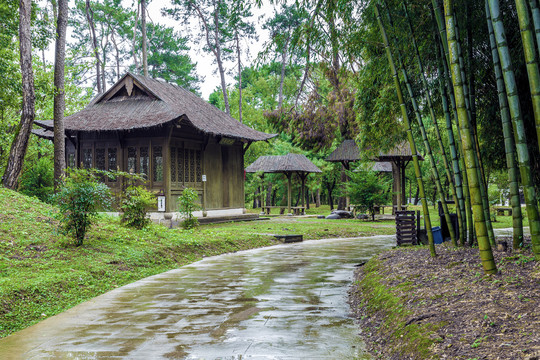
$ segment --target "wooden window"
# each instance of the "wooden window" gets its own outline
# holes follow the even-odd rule
[[[127,169],[130,174],[134,174],[137,173],[137,149],[134,147],[128,147],[127,167]]]
[[[86,148],[88,149],[83,149],[83,167],[87,169],[92,168],[93,164],[93,153],[91,148]]]
[[[140,153],[139,157],[140,163],[139,172],[146,178],[148,177],[149,171],[149,158],[148,147],[140,147]]]
[[[160,146],[154,146],[153,149],[153,181],[158,182],[164,181],[163,180],[163,162],[162,147]]]
[[[184,173],[185,175],[184,166],[184,149],[182,148],[178,148],[177,151],[177,162],[178,178],[178,182],[181,183],[184,181]]]
[[[190,160],[189,158],[190,164],[190,182],[195,182],[195,174],[196,170],[195,159],[195,150],[190,149]]]
[[[184,149],[184,183],[188,183],[189,181],[189,151],[188,149]]]
[[[75,168],[75,154],[73,153],[68,153],[67,167],[68,166],[70,168]]]
[[[109,148],[108,151],[108,168],[106,168],[110,171],[116,171],[117,169],[117,149],[115,148]],[[115,182],[117,180],[114,178],[108,180],[111,182]]]
[[[170,150],[171,160],[171,182],[175,182],[177,181],[176,176],[176,169],[177,165],[176,160],[176,153],[177,149],[174,147],[173,146]]]
[[[201,152],[200,150],[196,150],[195,152],[196,160],[196,182],[202,182],[202,165]]]
[[[99,170],[105,170],[105,149],[103,148],[96,148],[95,152],[96,156],[96,168]]]

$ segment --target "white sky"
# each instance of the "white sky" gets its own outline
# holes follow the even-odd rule
[[[202,50],[204,42],[197,44],[191,41],[190,44],[191,49],[189,52],[192,61],[197,63],[197,73],[204,78],[200,86],[200,90],[204,99],[208,99],[209,96],[216,88],[221,86],[221,83],[214,55]],[[251,65],[269,38],[268,31],[261,28],[267,18],[273,16],[275,7],[266,1],[262,8],[253,8],[252,13],[254,14],[252,18],[258,35],[258,40],[243,44],[242,65],[247,66]],[[160,14],[162,8],[170,6],[170,1],[164,0],[154,0],[148,6],[149,15],[152,21],[172,27],[173,27],[185,37],[190,37],[184,25],[180,24],[169,17],[164,17]],[[225,64],[227,71],[234,71],[234,74],[226,74],[227,85],[233,84],[237,69],[237,64],[229,62]],[[245,55],[245,49],[249,49],[249,53]],[[259,19],[260,15],[264,18]],[[198,25],[198,22],[193,23]]]
[[[205,43],[201,42],[198,44],[193,41],[189,42],[190,49],[189,54],[193,63],[197,63],[196,73],[204,80],[200,84],[200,91],[203,98],[207,100],[209,96],[216,88],[221,86],[220,76],[217,72],[217,65],[214,60],[214,55],[202,50]],[[264,1],[265,5],[261,8],[253,8],[252,13],[254,14],[252,18],[258,35],[258,40],[243,43],[242,65],[245,67],[251,65],[269,38],[268,31],[262,29],[262,25],[268,18],[273,16],[275,7],[274,5],[269,4],[269,1]],[[185,26],[169,17],[165,17],[161,15],[161,9],[165,7],[170,7],[170,0],[153,0],[147,7],[150,19],[146,20],[172,27],[184,37],[194,38],[198,35],[190,35]],[[231,85],[234,81],[234,77],[237,71],[237,66],[236,62],[226,62],[225,65],[227,71],[226,76],[227,85]],[[54,60],[54,43],[51,43],[46,54],[47,59],[52,63]],[[130,0],[124,0],[124,6],[129,7],[131,2]],[[68,27],[68,44],[70,41],[70,30]],[[245,54],[247,48],[249,53]],[[75,5],[71,3],[70,7]],[[259,19],[262,15],[263,19]],[[228,73],[231,71],[235,73]]]

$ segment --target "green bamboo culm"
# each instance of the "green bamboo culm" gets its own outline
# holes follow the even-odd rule
[[[515,0],[519,23],[524,55],[527,71],[535,121],[537,137],[539,146],[540,146],[540,72],[538,66],[538,53],[535,44],[535,36],[533,32],[532,24],[527,4],[525,0]]]
[[[457,246],[457,241],[452,224],[450,215],[442,187],[439,174],[428,137],[425,128],[418,103],[406,70],[399,50],[396,45],[396,50],[399,67],[400,67],[406,87],[410,97],[411,102],[417,121],[425,147],[427,155],[429,159],[436,187],[437,195],[441,202],[446,222],[447,222],[451,240],[454,246]],[[386,8],[390,25],[393,26],[391,15],[389,10]],[[394,44],[398,43],[394,38]],[[432,120],[436,123],[436,117]],[[412,40],[414,44],[414,38]]]
[[[523,245],[523,226],[522,215],[519,192],[518,169],[515,157],[515,143],[513,135],[511,119],[501,66],[491,19],[488,2],[486,0],[485,4],[488,29],[495,74],[499,101],[506,156],[506,160],[508,171],[510,195],[510,203],[512,208],[513,226],[513,248],[517,249]]]
[[[415,143],[412,132],[411,124],[409,120],[405,103],[403,96],[397,71],[393,59],[385,29],[383,24],[377,4],[375,4],[374,9],[383,40],[385,50],[394,81],[403,119],[407,129],[407,136],[411,150],[418,187],[423,209],[424,218],[428,240],[429,249],[432,257],[437,257],[433,236],[431,229],[431,223],[427,201],[425,194],[423,182]]]
[[[530,0],[530,4],[531,8],[533,22],[534,26],[534,30],[536,35],[536,40],[538,48],[539,50],[540,48],[540,9],[538,5],[538,1],[536,0]]]
[[[458,160],[457,164],[454,164],[454,169],[459,169],[463,186],[462,186],[464,198],[464,208],[468,237],[468,243],[471,247],[474,243],[475,235],[474,224],[472,210],[471,200],[468,182],[467,171],[464,159],[460,128],[459,127],[457,108],[454,93],[453,86],[447,62],[445,61],[446,55],[444,52],[444,48],[441,43],[440,50],[442,67],[444,70],[443,80],[446,85],[446,92],[450,100],[452,111],[456,124],[457,135],[455,138],[457,145]],[[447,127],[452,125],[447,123]],[[454,170],[456,175],[457,170]]]
[[[448,139],[450,150],[450,154],[452,159],[453,169],[457,169],[459,171],[459,161],[457,157],[457,153],[452,126],[451,116],[450,114],[447,96],[442,78],[443,77],[439,77],[439,90],[441,94],[442,105],[446,123],[446,127],[448,135]],[[456,211],[458,215],[459,232],[460,245],[463,246],[465,245],[467,229],[466,226],[466,221],[464,217],[465,213],[465,209],[463,191],[461,181],[461,176],[454,176],[454,180],[456,183],[455,187],[458,200],[456,203]],[[441,74],[440,70],[438,74]]]
[[[444,81],[446,85],[447,92],[452,108],[453,115],[456,122],[457,137],[455,137],[458,147],[458,153],[461,179],[463,186],[464,206],[462,214],[464,210],[468,236],[468,244],[472,246],[474,243],[475,235],[471,201],[467,173],[467,169],[465,163],[461,138],[461,134],[459,126],[457,110],[452,81],[449,68],[450,64],[446,28],[443,11],[438,0],[432,0],[433,9],[438,31],[441,47],[440,51],[444,72]],[[455,176],[459,173],[454,170]]]
[[[459,126],[461,129],[463,151],[465,158],[475,227],[482,265],[485,273],[489,274],[493,274],[497,273],[497,268],[493,257],[486,226],[480,189],[481,186],[475,159],[475,151],[469,127],[468,114],[465,105],[465,94],[463,88],[463,81],[459,64],[458,53],[458,46],[454,26],[455,22],[453,10],[453,0],[444,0],[445,19],[449,53],[450,65],[458,116]]]
[[[459,202],[455,185],[454,184],[452,172],[447,157],[446,151],[443,143],[434,109],[428,84],[426,79],[423,65],[418,48],[408,10],[406,1],[403,1],[403,7],[408,26],[421,80],[424,87],[426,95],[425,95],[431,118],[435,131],[444,166],[447,179],[456,208],[459,228],[454,230],[444,196],[442,193],[442,185],[441,188],[441,193],[440,197],[442,202],[445,219],[450,230],[451,239],[454,245],[457,246],[457,234],[460,228],[463,228],[461,213],[459,210]],[[425,133],[423,129],[423,124],[420,124],[421,130]],[[427,135],[423,140],[427,142]],[[435,166],[433,160],[431,160],[433,164],[432,166]],[[439,184],[440,186],[440,181],[437,177]],[[408,91],[411,93],[412,89]],[[410,85],[407,86],[409,89]]]
[[[525,200],[531,235],[533,251],[537,259],[540,259],[540,219],[538,209],[537,201],[531,169],[529,152],[527,146],[526,134],[520,104],[518,90],[512,65],[510,54],[507,43],[498,0],[488,0],[492,23],[500,61],[502,67],[504,80],[514,133],[514,138],[516,145],[516,150]]]
[[[458,26],[457,17],[454,16],[455,34],[457,46],[459,68],[461,72],[461,76],[463,83],[463,88],[465,99],[465,105],[467,110],[469,126],[468,126],[475,150],[475,156],[476,168],[478,173],[480,194],[481,196],[485,222],[488,233],[488,237],[491,245],[494,246],[496,243],[489,210],[489,203],[487,195],[487,189],[481,156],[479,144],[477,136],[476,125],[474,121],[474,116],[473,105],[471,102],[472,97],[471,96],[469,87],[466,81],[467,78],[465,68],[465,64],[461,47],[460,32]]]

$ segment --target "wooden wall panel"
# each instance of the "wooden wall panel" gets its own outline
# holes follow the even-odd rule
[[[211,141],[206,148],[203,156],[204,162],[204,170],[207,177],[206,192],[207,190],[206,199],[206,208],[209,210],[223,208],[223,183],[222,179],[223,173],[222,161],[221,146],[215,142]]]

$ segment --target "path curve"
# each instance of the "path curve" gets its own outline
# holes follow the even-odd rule
[[[355,264],[367,259],[380,250],[391,247],[395,242],[395,236],[376,236],[359,238],[320,240],[288,245],[281,245],[212,257],[184,267],[144,279],[114,290],[0,340],[0,352],[2,359],[242,359],[369,359],[358,336],[359,329],[348,315],[347,294]]]

